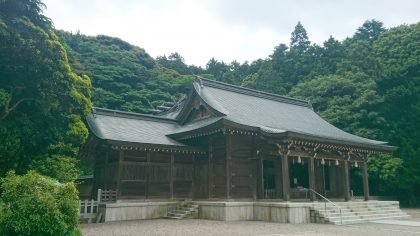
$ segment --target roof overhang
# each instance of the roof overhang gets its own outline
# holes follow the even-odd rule
[[[282,140],[289,140],[287,139],[293,140],[293,139],[313,141],[313,142],[322,143],[338,146],[346,146],[355,149],[361,149],[370,150],[374,152],[378,152],[389,153],[395,151],[398,147],[379,144],[375,144],[357,143],[345,140],[332,139],[323,137],[316,136],[305,134],[298,133],[290,131],[285,131],[280,133],[276,133],[262,132],[263,136],[270,138]]]

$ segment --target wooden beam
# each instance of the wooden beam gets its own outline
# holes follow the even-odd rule
[[[257,190],[258,182],[257,173],[258,165],[253,165],[252,170],[252,175],[253,181],[252,185],[253,199],[256,200],[257,198]],[[257,155],[255,135],[252,138],[252,159],[250,162],[250,164],[254,163],[257,164]]]
[[[196,164],[195,159],[196,161],[196,155],[193,155],[192,163],[193,167],[192,174],[193,172],[192,176],[191,191],[190,197],[191,195],[191,199],[194,199],[195,197],[195,185],[196,177],[195,179],[196,173],[195,174],[196,170]]]
[[[275,161],[275,174],[276,172],[275,178],[275,182],[276,198],[280,199],[282,196],[282,161],[281,157],[277,157]]]
[[[226,198],[229,199],[231,198],[231,135],[228,133],[226,133]]]
[[[348,162],[349,161],[345,160],[343,162],[343,177],[344,197],[345,201],[349,201],[351,200],[350,191],[349,172],[349,169]]]
[[[263,166],[264,158],[262,155],[259,160],[260,160],[259,166],[260,170],[260,185],[261,185],[260,189],[261,199],[264,199],[265,198],[264,193],[264,170]]]
[[[146,176],[145,193],[145,199],[148,199],[149,195],[149,191],[150,191],[149,189],[150,185],[149,187],[150,181],[150,166],[151,156],[151,152],[149,151],[147,151],[147,157],[145,158],[147,158],[146,162],[147,160],[146,172]]]
[[[171,153],[170,168],[170,184],[169,182],[170,186],[170,199],[173,199],[174,195],[174,174],[175,170],[174,163],[174,153]]]
[[[212,138],[209,138],[209,146],[208,163],[208,199],[212,198],[213,196],[213,147]]]
[[[122,175],[122,163],[124,159],[124,150],[120,150],[119,153],[118,167],[117,178],[117,200],[121,198],[122,187],[121,183]]]
[[[109,176],[107,175],[108,171],[108,162],[109,150],[107,149],[105,156],[104,173],[104,190],[108,190],[108,186]]]
[[[362,165],[363,182],[364,198],[365,201],[368,201],[370,196],[369,189],[368,175],[367,168],[367,159],[365,162],[364,160]]]
[[[283,154],[281,157],[282,161],[282,181],[283,199],[285,201],[289,201],[290,199],[290,184],[289,169],[288,156],[287,154]]]
[[[309,180],[309,188],[316,191],[315,168],[314,158],[310,157],[308,162]],[[316,200],[316,196],[311,190],[310,193],[310,197],[311,201],[315,201]]]

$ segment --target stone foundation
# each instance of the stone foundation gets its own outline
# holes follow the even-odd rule
[[[286,223],[310,223],[310,207],[313,205],[309,203],[295,203],[287,202],[283,203],[263,202],[206,202],[198,201],[193,203],[199,205],[199,219],[206,219],[226,221],[236,221],[249,220],[273,222]]]
[[[110,203],[100,204],[99,210],[102,214],[102,222],[118,221],[135,220],[150,219],[161,218],[167,215],[168,210],[172,209],[181,203],[172,201],[170,202],[124,202]]]
[[[243,221],[250,220],[274,222],[287,223],[310,223],[310,203],[295,203],[249,202],[225,202],[203,201],[193,201],[192,203],[199,206],[199,213],[198,218],[205,219],[225,221]],[[103,222],[148,219],[152,219],[165,217],[168,211],[178,206],[181,202],[175,201],[164,201],[160,202],[124,202],[100,204],[99,210],[102,214]]]
[[[318,222],[311,218],[310,211],[317,205],[323,207],[325,203],[319,202],[243,202],[238,201],[234,202],[212,201],[189,201],[191,204],[198,205],[199,209],[198,218],[203,219],[226,221],[261,221],[298,224],[305,223]],[[182,201],[162,201],[160,202],[124,202],[100,204],[99,210],[102,214],[103,222],[148,219],[152,219],[165,217],[169,211],[180,205]],[[344,208],[367,203],[379,203],[398,207],[398,201],[371,201],[367,202],[341,202],[337,204]]]

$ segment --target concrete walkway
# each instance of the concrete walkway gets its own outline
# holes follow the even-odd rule
[[[398,220],[377,220],[375,221],[369,221],[372,223],[387,224],[396,225],[407,226],[420,227],[420,221]]]
[[[412,218],[401,220],[382,220],[378,222],[342,226],[322,224],[285,224],[254,221],[242,221],[230,222],[192,219],[186,220],[170,220],[166,219],[146,220],[116,222],[95,224],[82,224],[81,229],[84,236],[139,236],[143,235],[158,236],[179,236],[211,236],[215,235],[244,236],[276,236],[301,235],[324,236],[362,236],[366,235],[373,236],[420,236],[420,209],[402,209],[413,217]]]
[[[181,220],[155,219],[157,220],[145,220],[118,222],[95,224],[85,224],[80,226],[84,236],[134,236],[138,235],[157,236],[179,236],[211,236],[215,235],[244,236],[275,236],[302,235],[325,236],[362,236],[366,235],[373,236],[420,236],[420,227],[398,225],[371,223],[359,224],[342,226],[323,224],[285,224],[254,221],[242,221],[230,222],[206,220],[195,220],[197,219]]]

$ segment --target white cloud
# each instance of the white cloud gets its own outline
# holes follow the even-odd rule
[[[154,57],[173,52],[178,52],[185,58],[187,63],[204,66],[211,57],[228,62],[235,59],[241,62],[254,60],[260,58],[266,58],[279,43],[288,43],[290,34],[299,19],[307,30],[311,41],[320,44],[331,35],[339,39],[352,35],[355,31],[365,20],[374,18],[383,21],[387,27],[394,26],[404,23],[416,23],[419,19],[416,9],[420,8],[420,2],[415,0],[385,1],[372,0],[372,1],[355,0],[351,2],[333,1],[313,1],[309,0],[291,1],[262,0],[258,1],[236,0],[220,0],[206,1],[180,0],[176,1],[166,0],[145,1],[127,0],[123,1],[103,0],[43,0],[48,8],[44,13],[53,20],[56,28],[75,32],[79,29],[81,33],[91,35],[104,34],[120,38],[143,48]]]

